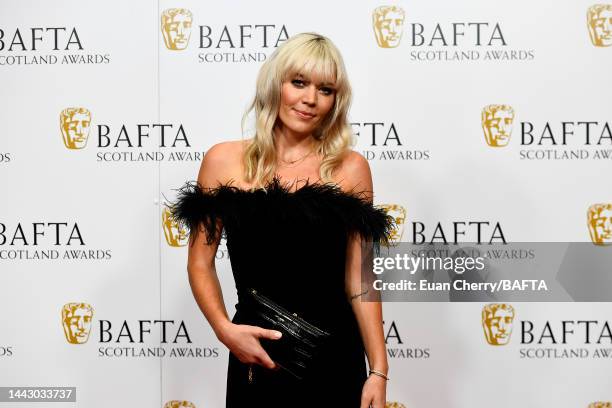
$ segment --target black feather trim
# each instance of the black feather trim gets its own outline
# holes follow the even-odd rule
[[[309,210],[314,212],[314,217],[318,213],[330,214],[344,228],[346,235],[359,234],[363,240],[372,243],[377,255],[380,251],[380,244],[387,246],[391,243],[392,231],[395,225],[395,220],[382,209],[373,205],[368,199],[365,191],[357,192],[345,192],[339,185],[331,183],[308,183],[294,193],[299,203],[303,205],[303,211],[308,212]]]
[[[213,188],[204,188],[195,181],[186,182],[178,191],[177,200],[167,205],[174,220],[189,229],[190,233],[198,235],[199,225],[203,225],[208,245],[217,237],[216,226],[218,221],[229,222],[236,226],[240,225],[239,207],[241,203],[250,207],[249,212],[253,214],[264,213],[263,209],[252,207],[269,206],[272,200],[277,208],[294,211],[307,219],[318,220],[324,218],[338,225],[349,236],[354,233],[359,234],[364,241],[372,242],[378,255],[380,244],[389,245],[395,220],[382,209],[374,206],[367,198],[365,192],[345,192],[338,185],[331,183],[305,182],[304,186],[292,192],[290,183],[283,183],[279,177],[275,176],[260,189],[244,190],[229,184],[223,184]],[[249,197],[254,199],[245,202]]]
[[[218,204],[216,197],[220,189],[216,188],[206,189],[195,181],[187,181],[183,186],[175,190],[178,191],[176,200],[165,204],[171,214],[171,218],[181,226],[187,228],[190,234],[195,239],[200,231],[200,225],[204,228],[207,244],[212,244],[217,236],[217,222],[222,220],[222,209]]]

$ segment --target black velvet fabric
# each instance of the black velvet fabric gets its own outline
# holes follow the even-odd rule
[[[364,241],[372,242],[377,253],[381,244],[388,244],[394,219],[367,201],[363,193],[345,192],[337,185],[330,183],[308,183],[294,192],[276,176],[262,188],[254,190],[241,190],[230,183],[211,188],[204,188],[196,182],[186,182],[178,191],[177,200],[168,205],[173,218],[194,234],[198,234],[198,227],[203,225],[208,244],[215,239],[215,224],[221,222],[237,290],[253,288],[291,311],[332,334],[332,340],[318,357],[309,376],[300,381],[281,371],[272,371],[256,365],[253,383],[248,383],[248,366],[242,363],[230,352],[227,377],[226,407],[318,407],[323,406],[358,407],[363,383],[367,377],[364,349],[356,319],[345,293],[345,265],[347,241],[354,234],[359,234]],[[250,324],[243,318],[240,297],[232,321],[238,324]]]

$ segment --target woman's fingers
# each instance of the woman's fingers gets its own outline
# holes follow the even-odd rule
[[[370,376],[366,381],[363,388],[361,397],[360,408],[384,408],[386,403],[385,398],[386,400],[386,381],[378,381],[382,378],[375,376]]]
[[[360,406],[360,408],[370,408],[371,406],[372,399],[370,398],[368,398],[362,395]]]
[[[282,332],[275,330],[258,327],[256,331],[256,333],[258,337],[263,338],[274,340],[280,339],[282,336]]]
[[[274,369],[276,368],[276,364],[274,362],[266,352],[265,351],[259,356],[260,364],[266,368],[270,369]]]
[[[280,331],[262,328],[257,326],[253,326],[255,337],[274,340],[278,340],[282,337],[282,333]],[[259,360],[256,362],[268,369],[276,369],[277,366],[259,342],[260,351],[256,357]]]

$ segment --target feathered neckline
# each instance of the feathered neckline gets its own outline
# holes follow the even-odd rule
[[[362,201],[368,201],[366,191],[355,191],[355,189],[348,191],[343,190],[340,185],[332,182],[326,182],[319,180],[312,182],[307,179],[301,179],[299,178],[292,182],[282,180],[279,175],[274,175],[273,178],[264,183],[263,187],[243,188],[233,185],[234,179],[214,187],[202,187],[198,182],[192,182],[192,185],[197,186],[202,192],[216,194],[223,192],[234,192],[244,194],[281,194],[289,196],[300,196],[323,193],[334,195],[342,195]],[[305,183],[302,187],[292,190],[293,186],[301,182]]]
[[[244,224],[244,217],[255,217],[263,224],[271,221],[265,218],[271,214],[277,217],[292,213],[311,219],[324,219],[334,223],[347,233],[358,232],[364,237],[370,239],[376,243],[375,247],[378,253],[378,242],[388,243],[395,220],[381,208],[376,208],[368,198],[365,191],[344,191],[338,184],[318,181],[312,182],[306,180],[305,185],[292,191],[290,187],[295,184],[285,182],[276,175],[262,187],[251,189],[243,189],[233,185],[233,180],[215,187],[203,187],[196,181],[185,182],[178,190],[176,201],[169,203],[168,206],[174,220],[188,227],[189,231],[197,235],[199,223],[204,223],[208,244],[215,239],[217,220],[222,220],[224,226],[234,226],[236,231],[238,225]]]

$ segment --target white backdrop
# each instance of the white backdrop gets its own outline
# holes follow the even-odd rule
[[[76,386],[78,407],[138,406],[163,407],[173,401],[189,401],[196,407],[224,407],[227,353],[197,308],[186,277],[186,246],[173,246],[164,231],[162,204],[186,180],[196,179],[202,153],[217,142],[241,138],[240,119],[253,95],[260,64],[287,35],[314,30],[331,38],[343,54],[355,94],[350,116],[357,135],[355,149],[368,157],[374,178],[376,204],[398,204],[407,210],[402,240],[412,241],[413,222],[424,224],[429,240],[438,222],[452,240],[453,222],[484,222],[482,241],[487,242],[497,224],[508,242],[590,242],[586,209],[595,204],[612,204],[610,112],[612,47],[592,43],[587,22],[588,1],[532,1],[328,2],[315,0],[302,4],[287,2],[116,1],[94,2],[22,0],[0,3],[0,69],[1,101],[0,178],[2,185],[0,232],[0,386]],[[481,324],[482,303],[388,303],[383,306],[390,366],[387,401],[411,407],[585,407],[596,401],[612,401],[611,358],[595,357],[601,348],[612,355],[612,336],[604,332],[612,307],[606,303],[515,303],[514,333],[508,346],[492,346],[486,343]],[[487,146],[481,120],[482,109],[490,104],[510,105],[514,112],[510,140],[505,148]],[[387,48],[377,43],[371,18],[376,8],[393,4],[404,11],[399,44]],[[164,9],[189,9],[192,24],[181,25],[190,38],[174,50],[165,45],[161,17]],[[75,345],[62,330],[62,306],[72,302],[88,304],[94,312]],[[216,261],[229,314],[237,301],[224,242]],[[83,143],[71,149],[63,141],[61,113],[66,108],[83,108],[67,134],[82,133]],[[540,333],[549,321],[557,344],[547,337],[539,344],[522,344],[521,321],[531,321]],[[586,350],[588,357],[521,357],[526,349]],[[561,344],[561,321],[596,320],[589,339],[579,327]],[[533,124],[534,144],[522,144],[521,129]],[[476,241],[476,229],[466,228],[465,241]],[[563,121],[573,132],[562,145]],[[600,31],[612,30],[603,10]],[[554,158],[574,151],[581,159]],[[589,145],[583,123],[591,121]],[[523,158],[547,154],[553,158]]]

